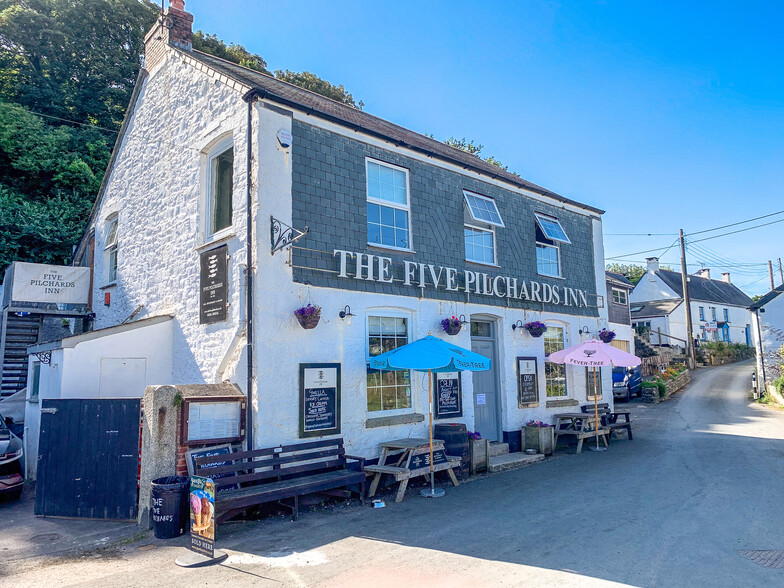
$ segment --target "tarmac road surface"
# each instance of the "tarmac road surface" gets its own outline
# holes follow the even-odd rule
[[[199,570],[179,569],[173,561],[184,552],[185,538],[167,542],[148,539],[76,556],[27,558],[0,564],[0,586],[202,586],[211,584],[383,588],[389,586],[580,586],[603,585],[664,586],[784,586],[784,568],[766,567],[755,561],[784,565],[784,514],[778,505],[784,489],[784,412],[752,404],[750,397],[750,362],[696,371],[691,385],[670,400],[655,406],[632,402],[635,441],[614,440],[606,453],[559,451],[558,457],[524,469],[483,477],[447,490],[445,498],[425,499],[412,487],[403,502],[396,505],[388,494],[386,509],[343,505],[317,512],[303,513],[298,522],[275,517],[255,522],[226,524],[219,532],[218,546],[231,554],[226,564]]]

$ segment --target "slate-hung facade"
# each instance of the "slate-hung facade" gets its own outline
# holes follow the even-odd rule
[[[460,408],[441,422],[460,422],[490,439],[509,441],[513,450],[520,447],[520,426],[529,419],[552,420],[553,413],[587,402],[587,372],[545,363],[545,356],[606,326],[601,210],[559,195],[444,144],[302,89],[191,49],[189,14],[171,7],[172,28],[148,34],[145,67],[77,259],[94,267],[95,328],[100,329],[162,316],[169,317],[169,353],[147,353],[137,395],[142,396],[144,385],[234,382],[251,396],[254,446],[267,447],[302,439],[300,424],[300,368],[305,364],[340,364],[339,431],[351,453],[375,458],[380,441],[426,434],[427,381],[420,373],[370,371],[368,357],[432,333],[493,358],[493,370],[460,376]],[[227,306],[205,321],[200,299],[203,257],[222,252],[226,245]],[[310,303],[321,307],[321,320],[314,330],[302,329],[293,310]],[[273,251],[274,226],[309,231],[284,250]],[[247,313],[253,316],[253,390],[247,390]],[[518,377],[521,369],[535,370],[535,394],[519,396]],[[450,337],[441,329],[440,320],[453,316],[466,320],[459,334]],[[550,329],[540,339],[517,327],[533,320],[545,321]],[[252,308],[246,293],[248,264],[253,277]],[[599,381],[609,391],[609,370]],[[253,235],[248,249],[248,217]]]

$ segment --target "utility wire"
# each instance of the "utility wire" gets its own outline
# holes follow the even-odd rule
[[[708,237],[691,241],[691,243],[696,243],[704,241],[722,237],[739,233],[775,224],[779,223],[784,222],[784,219],[780,219],[778,220],[769,222],[742,229]]]
[[[664,250],[665,253],[677,243],[679,239],[676,239],[673,243],[668,246],[664,247],[659,247],[659,248],[636,252],[628,254],[615,256],[606,258],[608,260],[619,259],[636,255]]]
[[[686,234],[685,236],[689,236],[701,234],[735,226],[758,220],[759,220],[773,216],[779,215],[784,213],[784,210],[779,211],[765,215],[742,221],[737,222],[722,226],[695,232]],[[759,226],[765,226],[764,224]]]

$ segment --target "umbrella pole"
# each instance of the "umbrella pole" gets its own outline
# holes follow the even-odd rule
[[[428,386],[429,408],[429,427],[430,471],[431,493],[435,495],[434,482],[433,448],[433,436],[432,413],[432,375],[431,370],[428,370]]]
[[[595,438],[597,451],[599,449],[599,440],[598,442],[599,433],[598,404],[598,400],[597,375],[596,377],[597,370],[595,367],[593,371],[594,385],[594,392],[595,414],[595,426],[596,434]]]

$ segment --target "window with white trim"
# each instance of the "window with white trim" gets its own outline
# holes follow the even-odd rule
[[[612,299],[615,304],[623,305],[627,305],[627,293],[624,289],[612,288]]]
[[[565,365],[545,361],[545,371],[546,397],[564,397],[568,395]],[[550,354],[565,348],[565,332],[563,327],[557,326],[549,325],[543,336],[545,358],[547,358]]]
[[[560,229],[560,225],[557,220],[551,217],[546,217],[537,213],[535,214],[536,222],[536,249],[537,271],[539,275],[558,278],[562,277],[561,270],[560,247],[560,243],[569,243],[568,239],[561,228],[563,239],[556,239],[548,238],[548,234],[556,234],[555,225]],[[556,224],[553,225],[545,223],[540,219],[548,219]],[[547,235],[543,227],[548,227],[548,231]]]
[[[234,170],[234,150],[231,137],[219,143],[207,158],[206,234],[208,239],[217,233],[232,226],[233,198]]]
[[[469,261],[491,265],[495,265],[495,235],[493,230],[473,226],[469,225],[465,225],[464,229],[465,251],[466,260]]]
[[[493,199],[479,194],[464,190],[464,196],[471,218],[476,222],[500,227],[504,226],[501,216]]]
[[[411,376],[409,370],[389,371],[373,369],[367,366],[367,412],[389,411],[393,410],[408,409],[412,408],[411,389]],[[409,318],[400,316],[382,316],[374,315],[367,318],[368,336],[367,349],[368,357],[373,357],[405,345],[409,342]]]
[[[366,163],[367,183],[367,218],[368,244],[389,248],[407,250],[411,250],[410,227],[410,203],[408,185],[408,169],[368,159]]]
[[[538,226],[540,228],[546,239],[557,242],[572,244],[557,218],[548,216],[540,213],[535,213],[534,215]]]
[[[110,284],[115,283],[117,279],[118,253],[118,216],[116,215],[106,221],[106,237],[104,251],[105,283]]]
[[[504,226],[503,222],[494,200],[478,194],[464,190],[464,235],[465,255],[466,261],[491,265],[497,265],[496,256],[495,228]]]

